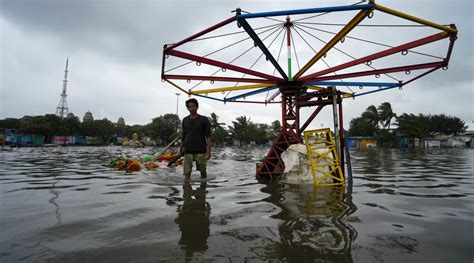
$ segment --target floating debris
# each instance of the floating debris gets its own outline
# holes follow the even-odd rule
[[[144,155],[139,158],[132,158],[128,157],[123,153],[121,152],[114,158],[104,165],[111,168],[115,168],[119,170],[125,170],[127,173],[132,172],[139,171],[144,168],[150,170],[154,170],[161,166],[162,167],[178,166],[182,164],[182,158],[175,152],[167,152],[159,154],[151,155]]]

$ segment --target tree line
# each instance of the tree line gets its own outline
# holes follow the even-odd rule
[[[419,115],[405,113],[398,115],[393,111],[390,102],[385,102],[377,107],[371,105],[358,117],[352,119],[350,123],[349,136],[375,137],[381,146],[390,147],[397,145],[396,137],[404,136],[412,140],[416,139],[423,140],[429,137],[437,135],[456,135],[466,131],[467,127],[464,121],[457,117],[444,115],[446,114],[433,115],[417,114]],[[397,127],[395,129],[391,128],[393,124]]]
[[[12,118],[0,119],[0,128],[16,130],[16,134],[33,134],[45,136],[45,142],[51,142],[53,136],[87,136],[100,138],[103,143],[109,143],[118,137],[125,137],[132,138],[132,134],[137,133],[139,138],[147,137],[163,145],[180,135],[181,121],[176,114],[168,113],[152,119],[150,123],[143,125],[122,125],[114,123],[107,119],[82,121],[74,114],[70,114],[65,118],[61,118],[53,114],[48,114],[41,116],[25,116],[21,118]],[[405,136],[411,139],[417,138],[421,140],[434,135],[455,135],[465,131],[467,127],[461,119],[443,114],[437,115],[412,114],[404,113],[400,115],[394,114],[390,102],[385,102],[377,107],[371,105],[360,116],[350,120],[349,136],[366,136],[375,137],[381,146],[391,147],[397,145],[396,136]],[[213,143],[218,146],[232,143],[236,140],[240,145],[252,142],[259,144],[265,144],[275,139],[281,128],[281,121],[275,120],[270,124],[253,122],[249,117],[245,116],[238,117],[228,125],[219,121],[218,115],[212,112],[209,118],[211,125]]]
[[[238,117],[228,126],[224,123],[220,122],[217,114],[211,113],[209,119],[212,133],[211,137],[214,145],[221,146],[231,144],[234,139],[241,145],[253,142],[257,144],[264,144],[275,139],[281,128],[281,123],[277,119],[270,124],[252,122],[249,117],[245,116]],[[168,113],[152,119],[151,123],[141,126],[135,124],[134,129],[137,133],[155,140],[161,144],[165,144],[178,136],[181,131],[181,121],[178,115],[169,113]]]
[[[153,118],[151,122],[145,125],[122,125],[114,123],[107,119],[83,121],[73,114],[69,114],[66,118],[61,118],[53,114],[48,114],[40,116],[25,116],[21,118],[12,118],[0,119],[0,128],[15,130],[16,134],[32,134],[45,136],[45,142],[51,142],[53,136],[87,136],[100,138],[100,141],[106,144],[118,137],[124,137],[131,138],[135,132],[140,138],[147,137],[162,145],[179,136],[181,127],[181,121],[176,114],[167,113],[163,115]],[[211,126],[213,143],[216,145],[223,145],[231,143],[234,139],[240,144],[246,144],[252,142],[259,144],[264,144],[276,138],[281,127],[281,123],[277,120],[269,124],[252,122],[249,117],[245,116],[238,117],[228,126],[224,123],[220,122],[217,114],[212,113],[209,118]]]

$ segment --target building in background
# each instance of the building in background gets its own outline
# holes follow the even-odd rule
[[[83,118],[83,122],[90,122],[94,121],[94,118],[91,112],[89,111],[85,113]]]

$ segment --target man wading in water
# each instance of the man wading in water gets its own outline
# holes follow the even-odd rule
[[[186,101],[186,106],[190,114],[190,115],[184,118],[182,122],[182,144],[180,148],[180,155],[184,155],[184,162],[183,166],[185,181],[189,183],[193,164],[193,161],[196,162],[196,168],[201,174],[201,178],[206,178],[207,176],[206,165],[211,156],[211,126],[207,117],[197,114],[198,106],[198,101],[193,98]]]

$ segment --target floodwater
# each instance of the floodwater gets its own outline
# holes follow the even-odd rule
[[[202,181],[194,171],[191,184],[184,184],[180,168],[159,168],[155,171],[144,170],[130,174],[102,166],[121,150],[132,156],[140,156],[152,150],[114,147],[58,147],[54,148],[24,148],[0,151],[0,262],[269,262],[474,262],[474,149],[397,150],[389,149],[351,150],[353,171],[353,185],[346,188],[324,187],[313,189],[313,185],[291,184],[281,181],[265,184],[256,183],[254,174],[256,162],[266,154],[267,149],[255,148],[216,148],[208,165],[209,178]]]

